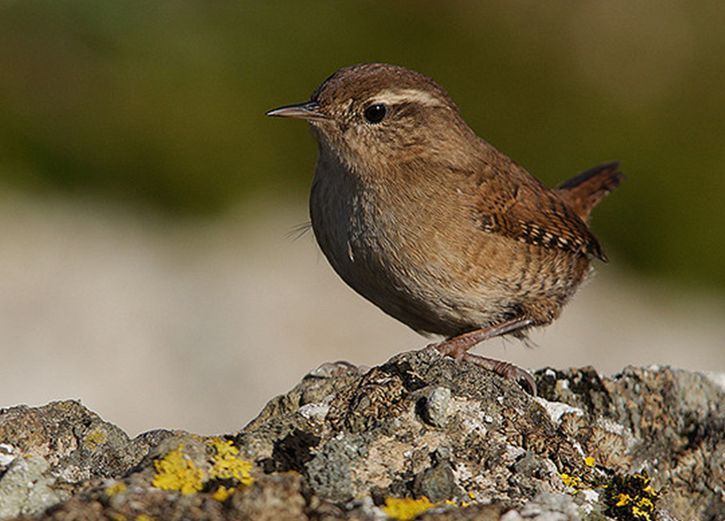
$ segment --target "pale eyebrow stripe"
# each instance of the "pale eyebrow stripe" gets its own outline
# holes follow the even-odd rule
[[[415,102],[429,106],[441,106],[444,104],[436,96],[424,91],[413,89],[404,89],[400,90],[389,90],[381,91],[370,100],[375,103],[379,103],[394,104],[404,102]]]

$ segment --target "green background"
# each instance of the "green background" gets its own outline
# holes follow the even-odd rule
[[[595,212],[593,226],[614,261],[641,273],[679,284],[725,289],[725,213],[725,3],[713,1],[551,1],[472,2],[208,1],[0,1],[0,188],[40,192],[57,191],[95,196],[160,211],[180,220],[221,212],[263,197],[305,197],[316,150],[303,124],[264,118],[266,109],[305,99],[320,82],[340,66],[369,61],[395,62],[428,74],[448,89],[472,128],[550,186],[599,162],[620,159],[628,181]]]

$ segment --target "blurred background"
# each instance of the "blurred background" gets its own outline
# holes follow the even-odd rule
[[[317,150],[304,123],[264,118],[265,110],[304,99],[336,68],[358,62],[379,61],[401,64],[432,76],[449,90],[471,127],[550,186],[602,161],[620,159],[628,179],[595,213],[593,227],[611,258],[550,328],[534,334],[536,349],[496,340],[476,350],[533,368],[593,365],[611,375],[629,364],[657,364],[712,371],[725,371],[725,6],[719,1],[449,1],[249,1],[99,2],[95,0],[0,1],[0,407],[75,397],[133,434],[158,426],[207,433],[238,430],[274,395],[286,391],[308,371],[327,361],[342,359],[369,366],[428,342],[367,303],[340,282],[317,249],[311,232],[296,239],[288,233],[307,220],[306,198]]]

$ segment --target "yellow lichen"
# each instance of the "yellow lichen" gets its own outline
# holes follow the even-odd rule
[[[125,483],[119,481],[105,488],[104,492],[109,498],[115,495],[123,492],[127,490]]]
[[[155,521],[155,519],[153,517],[146,514],[141,514],[135,517],[135,521]]]
[[[436,503],[432,506],[444,505],[453,506],[463,508],[467,508],[474,503],[460,499],[457,501],[451,499],[447,499],[440,502]],[[470,492],[468,492],[469,497],[474,498],[475,496]]]
[[[565,486],[572,488],[577,489],[581,488],[581,479],[578,477],[572,476],[566,473],[561,473],[560,476]]]
[[[594,467],[595,463],[595,459],[593,457],[589,456],[590,457],[585,457],[584,460],[585,465],[589,467]]]
[[[642,490],[642,492],[650,496],[657,497],[657,495],[658,495],[656,491],[651,485],[646,485]]]
[[[616,502],[615,506],[620,507],[625,506],[630,503],[632,499],[629,495],[624,493],[620,493],[618,496],[617,504]]]
[[[227,499],[236,491],[235,487],[228,488],[221,484],[215,491],[212,495],[212,498],[220,502],[224,502]]]
[[[152,482],[152,486],[165,490],[174,490],[186,495],[195,493],[202,489],[204,474],[183,451],[184,447],[183,444],[168,453],[161,459],[154,461],[154,465],[156,472]]]
[[[255,479],[249,474],[253,467],[252,463],[238,457],[239,449],[230,441],[217,438],[212,438],[207,443],[215,449],[215,454],[213,457],[213,464],[210,473],[210,478],[223,479],[233,479],[246,486],[252,484]]]
[[[608,506],[605,513],[609,516],[621,521],[650,521],[654,519],[655,507],[655,502],[660,494],[651,486],[651,480],[646,473],[627,475],[615,475],[612,480],[605,488],[605,502]]]
[[[382,509],[387,516],[402,521],[411,521],[420,514],[436,506],[427,497],[423,496],[418,499],[402,498],[386,498],[385,505]]]
[[[86,434],[84,438],[84,443],[86,447],[90,450],[94,450],[100,445],[107,441],[107,435],[105,431],[98,429],[94,429]]]
[[[633,515],[635,519],[642,519],[650,521],[649,520],[651,519],[650,514],[647,510],[641,508],[636,505],[632,507],[632,515]]]
[[[638,507],[647,509],[651,510],[654,506],[653,502],[649,499],[645,497],[639,499],[638,503]]]

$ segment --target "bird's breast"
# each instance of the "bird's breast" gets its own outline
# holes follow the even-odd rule
[[[375,266],[375,260],[380,258],[380,250],[391,246],[381,227],[379,203],[372,189],[342,165],[325,161],[321,158],[318,164],[310,198],[310,215],[315,236],[322,250],[336,271],[354,288],[367,284],[369,278],[377,274],[380,268]]]
[[[374,181],[367,181],[341,164],[320,156],[310,198],[311,221],[316,238],[323,252],[338,275],[356,291],[389,314],[417,330],[449,334],[460,327],[456,315],[464,296],[460,289],[461,272],[468,269],[465,257],[458,252],[457,243],[465,241],[466,221],[461,205],[452,204],[444,209],[439,204],[435,210],[431,202],[442,194],[424,193],[425,188],[411,184],[392,188]]]

